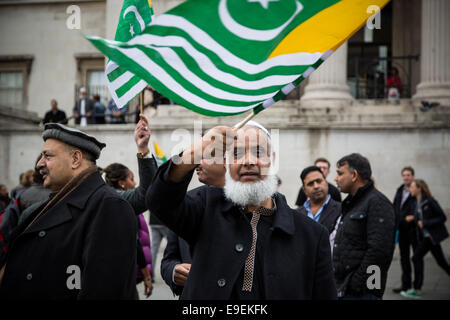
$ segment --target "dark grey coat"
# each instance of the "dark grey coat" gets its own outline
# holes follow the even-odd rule
[[[382,297],[384,292],[387,279],[387,273],[392,260],[394,250],[395,216],[393,205],[385,196],[374,187],[373,182],[369,182],[363,187],[359,188],[354,196],[349,195],[342,203],[342,217],[336,235],[333,251],[333,261],[335,269],[335,277],[339,292],[346,295],[359,296],[365,294],[372,294],[378,297]],[[380,288],[368,288],[367,281],[373,272],[369,266],[378,266],[380,271]]]
[[[5,273],[0,289],[0,299],[135,299],[136,259],[136,218],[130,205],[111,188],[106,185],[98,172],[88,177],[73,191],[39,218],[28,230],[24,230],[46,203],[33,211],[13,233],[8,248]],[[81,271],[81,289],[69,289],[66,282],[73,273],[68,273],[68,266],[78,266]]]
[[[327,229],[330,234],[333,230],[337,219],[341,213],[341,203],[336,201],[331,198],[330,199],[327,205],[325,205],[319,219],[318,223],[322,224],[323,226],[327,228]],[[307,211],[304,206],[301,206],[301,207],[297,209],[300,213],[307,216]]]
[[[157,168],[157,164],[154,157],[148,158],[138,158],[139,185],[137,188],[129,190],[116,190],[120,196],[121,196],[130,203],[134,210],[136,215],[138,215],[144,212],[148,209],[146,203],[145,198],[147,190],[151,183],[156,173]]]
[[[168,173],[172,164],[171,159],[160,167],[152,184],[147,193],[147,201],[149,209],[179,236],[186,240],[191,247],[195,247],[192,258],[192,266],[181,299],[230,299],[233,288],[249,254],[252,240],[251,226],[237,206],[225,198],[222,188],[203,186],[186,193],[187,188],[192,177],[193,170],[179,183],[174,183],[169,180]],[[267,299],[336,299],[336,290],[332,270],[328,232],[323,226],[300,214],[288,206],[283,195],[276,193],[274,197],[277,208],[264,253],[264,273],[262,281]]]
[[[167,237],[167,245],[165,249],[163,258],[161,262],[161,275],[167,285],[171,288],[174,295],[182,295],[183,287],[178,285],[174,283],[172,278],[174,269],[177,264],[187,263],[192,264],[191,254],[189,246],[185,240],[179,237],[173,232],[169,230]]]

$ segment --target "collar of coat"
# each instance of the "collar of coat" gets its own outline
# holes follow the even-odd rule
[[[29,233],[47,229],[64,223],[72,219],[71,211],[65,208],[65,206],[69,205],[77,208],[83,210],[92,193],[101,186],[105,184],[99,172],[97,171],[89,176],[63,199],[59,202],[47,210],[46,214],[43,215],[37,220],[27,229],[22,233]],[[36,213],[36,211],[30,214],[30,220]],[[32,221],[27,219],[29,221],[24,221],[24,225],[28,223]],[[36,210],[40,211],[41,207]]]
[[[343,205],[348,208],[349,207],[350,207],[367,193],[374,189],[374,185],[373,181],[370,180],[367,184],[363,186],[358,189],[354,196],[350,195],[344,200]]]
[[[273,229],[278,229],[290,235],[295,235],[294,215],[294,210],[290,208],[287,204],[285,197],[281,193],[276,193],[272,196],[275,202],[276,210],[274,214]],[[241,214],[238,206],[234,204],[228,199],[224,199],[224,204],[222,210],[224,213],[230,211],[234,208],[233,213],[237,214]]]

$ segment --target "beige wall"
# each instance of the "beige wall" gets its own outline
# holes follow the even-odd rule
[[[80,34],[105,36],[105,1],[84,2],[73,1],[71,2],[44,4],[0,5],[0,30],[2,30],[0,37],[0,56],[7,55],[33,55],[34,59],[32,65],[28,90],[28,104],[26,110],[37,112],[39,116],[43,117],[44,113],[50,109],[50,101],[53,97],[59,102],[59,106],[70,115],[74,101],[74,88],[77,74],[75,54],[83,53],[94,53],[98,51]],[[72,4],[77,4],[81,9],[81,30],[69,30],[66,26],[66,21],[69,16],[66,12],[67,7]]]
[[[303,168],[312,164],[316,157],[323,156],[328,158],[332,165],[328,179],[331,183],[335,177],[336,163],[340,157],[353,152],[359,152],[370,159],[374,178],[379,189],[391,200],[401,182],[400,170],[408,164],[415,168],[417,178],[422,178],[427,181],[433,194],[447,212],[450,212],[450,182],[448,178],[450,174],[450,129],[348,129],[280,129],[279,134],[279,154],[280,164],[278,174],[282,180],[281,192],[286,195],[289,204],[293,206],[300,186],[300,173]],[[17,185],[19,174],[32,167],[35,159],[43,143],[40,129],[31,131],[18,131],[6,136],[0,133],[0,142],[2,149],[0,155],[0,183],[6,183],[9,189]],[[113,162],[123,163],[133,171],[138,181],[136,155],[137,150],[133,138],[133,125],[93,127],[86,131],[107,144],[97,164],[103,167]],[[171,138],[173,130],[152,129],[152,140],[157,141],[169,159],[171,150],[181,141]],[[195,175],[191,186],[199,186]],[[193,125],[184,127],[193,133]],[[179,153],[179,149],[173,151]]]

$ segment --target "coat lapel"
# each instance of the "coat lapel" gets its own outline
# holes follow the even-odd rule
[[[286,202],[285,197],[280,194],[275,192],[274,198],[276,203],[277,209],[275,213],[273,227],[281,230],[290,235],[295,235],[295,229],[293,212],[294,210],[289,207]]]
[[[42,230],[46,230],[69,221],[73,218],[69,206],[75,207],[81,210],[85,208],[87,202],[91,194],[104,183],[104,182],[99,173],[95,172],[84,180],[81,184],[62,200],[46,212],[34,223],[26,230],[25,229],[24,234],[36,232]]]

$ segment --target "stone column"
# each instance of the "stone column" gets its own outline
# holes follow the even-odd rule
[[[107,0],[106,3],[106,36],[105,34],[106,39],[110,40],[114,40],[115,35],[123,3],[123,1],[121,0]]]
[[[315,71],[310,76],[303,95],[301,98],[301,105],[305,107],[341,107],[350,105],[354,99],[350,94],[350,90],[347,84],[347,41],[334,53]]]
[[[421,55],[420,59],[421,67],[421,80],[417,87],[417,91],[413,98],[414,105],[421,105],[421,101],[438,102],[443,106],[450,107],[450,10],[450,1],[446,0],[422,0],[422,8]]]

